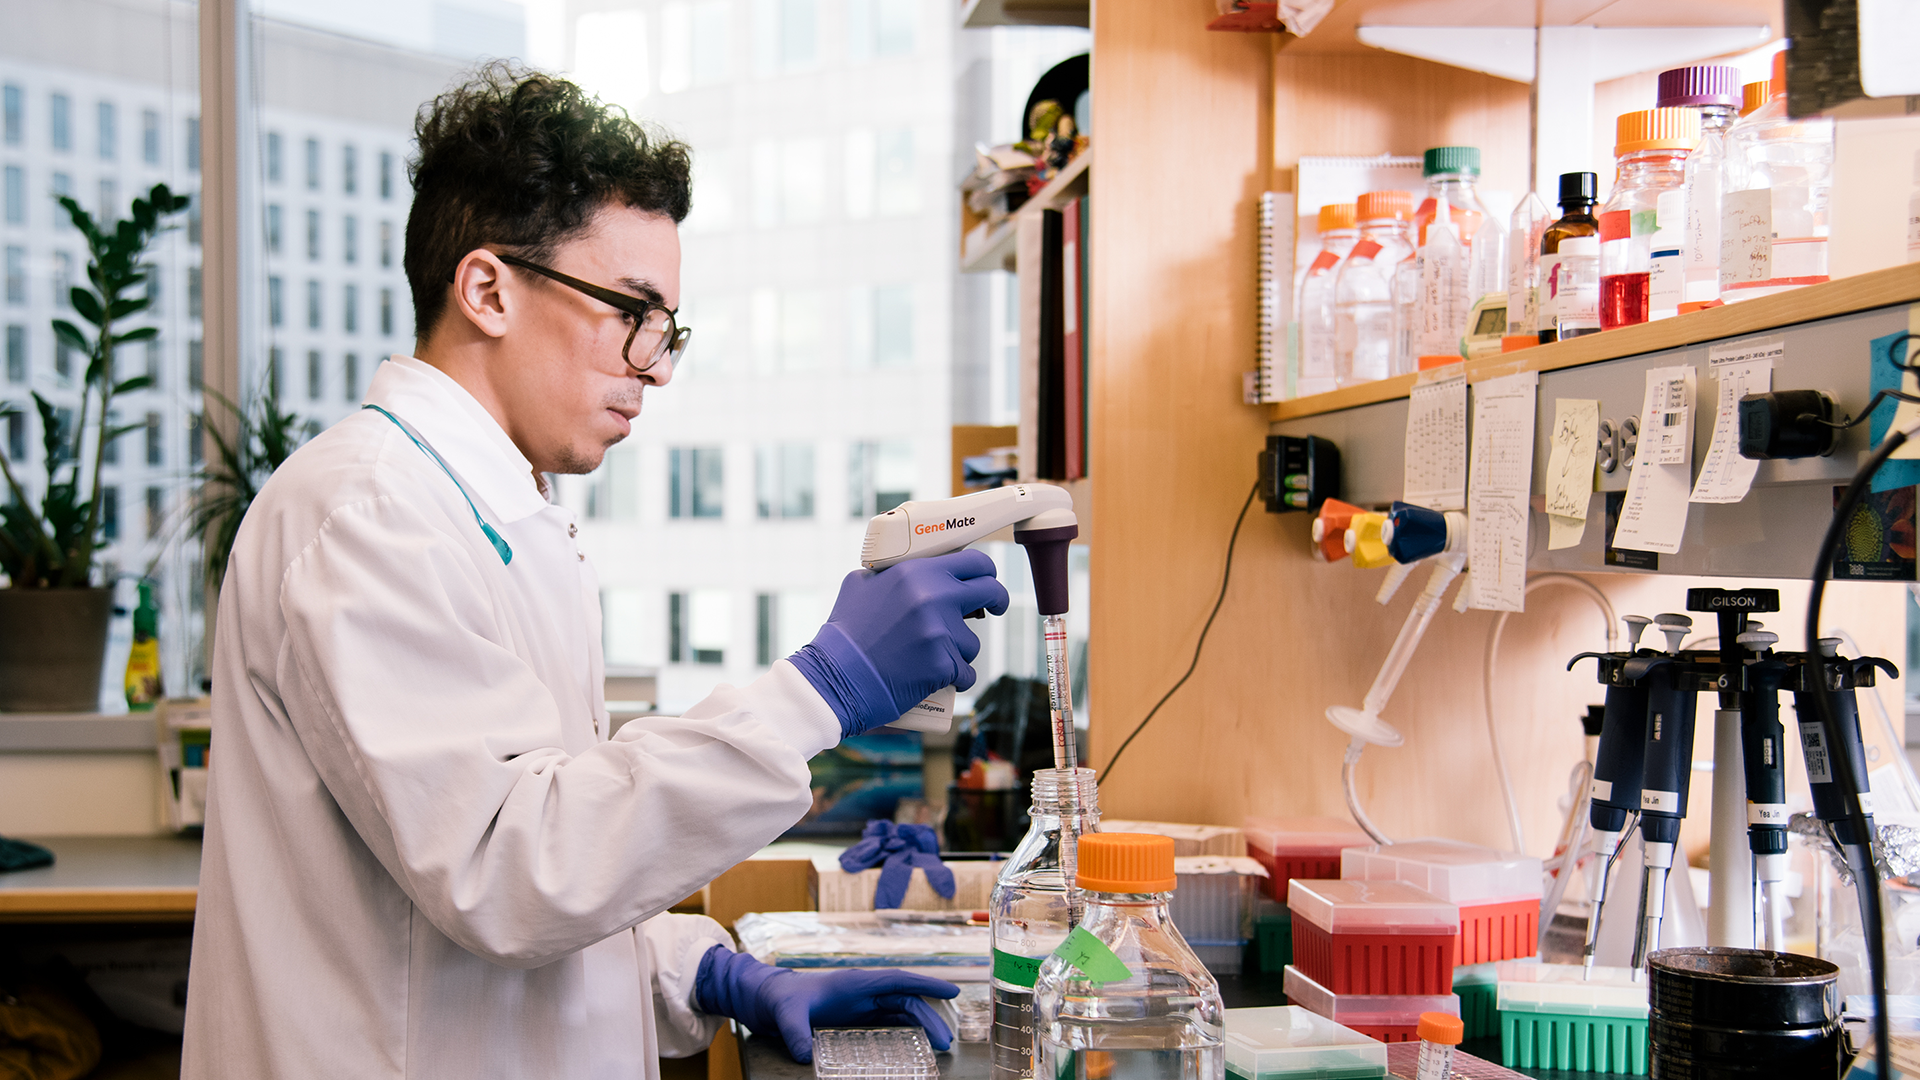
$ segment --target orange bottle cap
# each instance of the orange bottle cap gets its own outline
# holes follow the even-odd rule
[[[1527,334],[1523,335],[1506,335],[1501,340],[1501,349],[1502,353],[1517,351],[1523,349],[1537,346],[1539,342],[1537,334]]]
[[[1621,114],[1617,119],[1615,154],[1619,155],[1638,151],[1671,149],[1691,150],[1700,139],[1700,112],[1692,107],[1666,107]]]
[[[1451,1046],[1458,1046],[1464,1040],[1464,1025],[1460,1018],[1449,1014],[1438,1012],[1425,1012],[1420,1014],[1417,1026],[1417,1034],[1419,1039]]]
[[[1401,220],[1410,220],[1413,209],[1412,195],[1404,191],[1380,191],[1362,194],[1357,201],[1356,208],[1358,220],[1363,221],[1391,218]]]
[[[1106,893],[1148,893],[1172,891],[1177,883],[1174,867],[1175,847],[1172,837],[1138,833],[1091,833],[1080,837],[1076,881],[1080,888]]]
[[[1766,103],[1771,97],[1772,92],[1770,79],[1743,84],[1743,101],[1741,109],[1742,116],[1750,113]]]
[[[1773,55],[1771,65],[1770,80],[1772,93],[1784,93],[1787,88],[1787,50],[1783,49]]]
[[[1356,227],[1356,205],[1351,203],[1325,205],[1318,211],[1318,231],[1322,233],[1338,229],[1351,229]]]

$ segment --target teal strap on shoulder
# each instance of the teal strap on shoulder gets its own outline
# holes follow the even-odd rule
[[[390,412],[380,406],[369,403],[362,407],[378,412],[390,420],[411,441],[434,461],[448,475],[462,495],[482,532],[505,565],[510,565],[513,551],[498,532],[481,517],[467,492],[438,453],[418,437]]]

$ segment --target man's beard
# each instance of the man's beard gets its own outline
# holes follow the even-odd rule
[[[563,445],[558,451],[556,465],[552,472],[564,475],[581,475],[591,473],[597,469],[607,450],[622,440],[612,440],[603,447],[600,456],[590,459],[570,445]],[[634,408],[637,413],[629,423],[637,423],[643,403],[644,386],[636,386],[631,393],[614,393],[603,401],[603,408],[611,410],[623,406]]]

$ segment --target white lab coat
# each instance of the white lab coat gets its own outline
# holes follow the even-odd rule
[[[665,910],[793,825],[810,806],[808,759],[840,738],[834,713],[787,662],[742,689],[724,687],[681,717],[635,719],[607,740],[597,578],[574,541],[573,514],[541,497],[529,464],[486,411],[448,376],[413,358],[395,357],[377,370],[367,399],[392,411],[438,452],[513,553],[503,565],[450,477],[379,412],[361,411],[326,431],[277,470],[241,527],[221,598],[213,669],[215,720],[207,824],[188,1000],[183,1075],[188,1078],[658,1078],[656,1055],[683,1056],[705,1047],[718,1022],[691,1007],[698,957],[727,936],[713,921]]]

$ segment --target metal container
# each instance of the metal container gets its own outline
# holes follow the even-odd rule
[[[1800,955],[1726,947],[1700,947],[1658,951],[1649,959],[1651,1076],[1659,1080],[1715,1080],[1738,1077],[1807,1078],[1830,1080],[1838,1075],[1841,1049],[1837,987],[1838,967],[1828,961]]]

